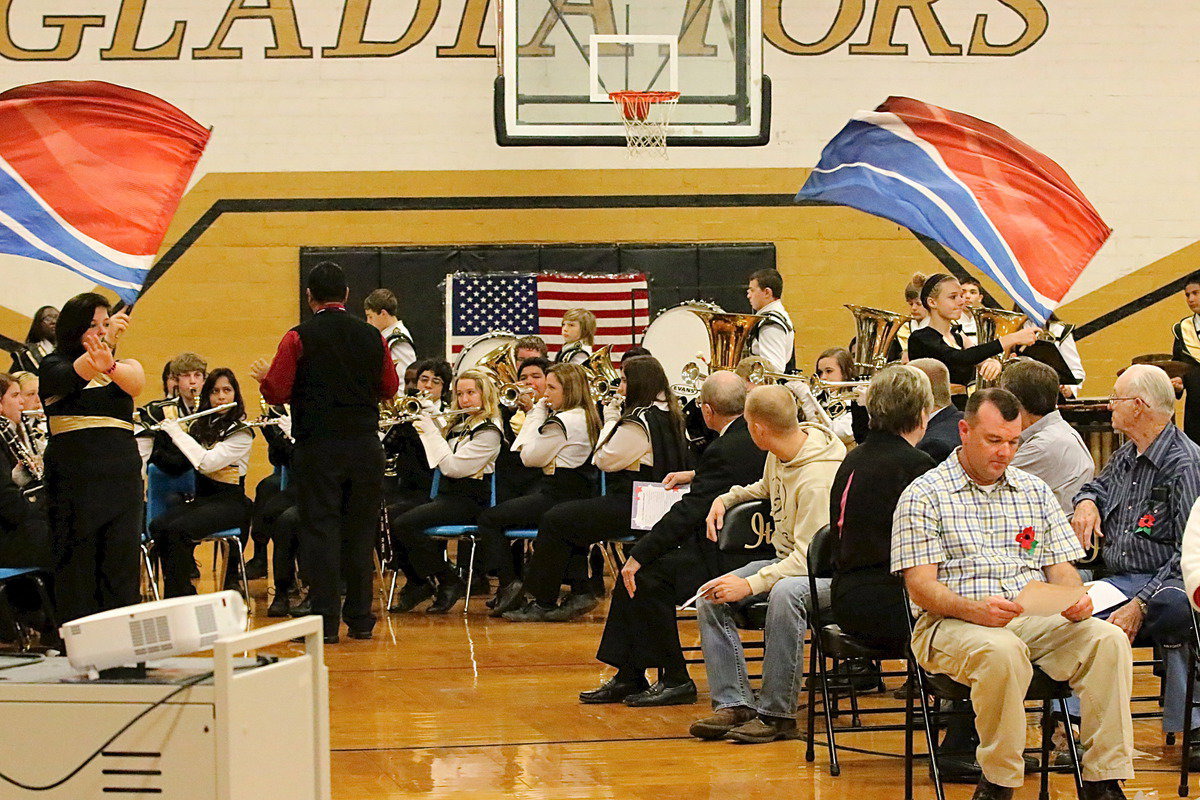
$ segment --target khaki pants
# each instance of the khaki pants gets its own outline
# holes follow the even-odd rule
[[[980,742],[976,757],[987,780],[996,785],[1016,788],[1023,783],[1026,724],[1023,700],[1032,676],[1032,661],[1052,679],[1069,682],[1081,702],[1081,743],[1085,751],[1083,777],[1089,781],[1133,778],[1133,744],[1130,702],[1132,683],[1132,652],[1125,634],[1114,625],[1093,618],[1074,624],[1061,617],[1020,617],[1004,628],[990,628],[951,618],[940,618],[925,612],[915,624],[912,647],[919,663],[929,672],[943,674],[970,687]]]

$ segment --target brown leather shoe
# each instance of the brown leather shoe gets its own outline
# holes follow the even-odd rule
[[[741,706],[728,708],[718,709],[710,716],[697,720],[690,726],[689,734],[697,738],[707,740],[716,740],[724,738],[729,731],[755,718],[756,714],[754,710]]]
[[[726,737],[736,742],[753,744],[766,743],[782,739],[795,739],[800,738],[800,732],[796,720],[792,718],[764,717],[759,716],[747,722],[730,730]]]
[[[971,800],[1011,800],[1014,792],[1013,788],[1003,787],[991,783],[984,778],[980,778]]]

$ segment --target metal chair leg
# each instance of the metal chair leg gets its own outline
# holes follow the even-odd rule
[[[1080,757],[1071,726],[1069,712],[1066,699],[1059,699],[1058,703],[1060,712],[1062,716],[1069,754],[1078,797],[1082,798],[1083,788],[1083,781],[1081,769]]]
[[[244,548],[242,543],[240,537],[233,537],[233,542],[236,546],[240,571],[241,582],[243,596],[248,610],[252,603],[248,585],[246,566],[244,555]],[[225,570],[228,571],[228,565]]]
[[[818,665],[818,671],[821,682],[822,694],[822,708],[825,722],[830,758],[830,776],[839,776],[840,770],[836,751],[828,676],[823,651],[821,650],[817,636],[814,634],[811,646],[817,653]]]
[[[140,545],[144,566],[146,570],[146,579],[149,584],[152,596],[155,601],[161,600],[161,594],[158,583],[156,571],[153,566],[149,549],[144,543]]]
[[[36,573],[30,576],[33,581],[40,600],[47,623],[57,632],[59,625],[57,612],[45,582],[41,576]]]
[[[1040,724],[1041,733],[1040,754],[1040,764],[1041,768],[1039,800],[1049,800],[1049,772],[1053,725],[1052,716],[1052,706],[1050,700],[1045,700],[1042,705],[1042,710]]]
[[[916,680],[912,670],[912,665],[908,662],[907,688],[905,702],[905,800],[913,800],[914,746],[914,729],[915,725],[914,704],[914,689],[916,685]]]
[[[476,554],[478,550],[478,540],[473,536],[468,536],[467,540],[471,542],[471,550],[468,559],[467,590],[464,601],[463,615],[468,614],[471,595],[471,588],[473,581]]]
[[[806,762],[813,762],[815,758],[815,712],[817,673],[817,654],[815,645],[810,645],[810,661],[808,679],[807,738],[805,757]]]
[[[1189,644],[1188,649],[1188,655],[1187,684],[1185,694],[1184,721],[1181,750],[1180,779],[1178,791],[1180,797],[1186,797],[1189,792],[1190,774],[1189,754],[1192,744],[1192,730],[1191,721],[1193,707],[1195,703],[1194,688],[1197,675],[1197,658],[1198,652],[1195,644]]]
[[[391,573],[390,585],[387,594],[386,609],[390,609],[393,604],[394,595],[398,578],[399,570],[394,568]]]
[[[929,755],[931,775],[933,780],[937,800],[945,800],[944,790],[936,757],[936,738],[933,731],[932,722],[928,704],[928,694],[919,665],[914,664],[913,667],[916,673],[917,683],[917,689],[920,694],[921,708],[926,736]]]

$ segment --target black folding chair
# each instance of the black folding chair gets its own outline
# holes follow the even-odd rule
[[[1072,694],[1071,686],[1065,681],[1054,681],[1034,664],[1032,678],[1024,701],[1041,703],[1041,731],[1040,764],[1036,770],[1040,775],[1039,800],[1049,800],[1049,773],[1057,770],[1050,764],[1051,742],[1054,724],[1053,705],[1057,704],[1064,725],[1077,796],[1081,798],[1083,787],[1079,753],[1071,731],[1067,703]],[[970,700],[970,688],[944,675],[926,672],[917,661],[910,644],[908,648],[909,671],[915,680],[928,749],[931,756],[936,750],[935,720],[949,715],[939,710],[930,710],[930,700]],[[914,699],[911,691],[906,702],[905,751],[905,799],[911,800],[913,793],[913,764]],[[937,800],[945,800],[944,790],[936,758],[931,757],[930,762]],[[911,643],[912,618],[907,617]],[[906,590],[905,601],[912,607]]]

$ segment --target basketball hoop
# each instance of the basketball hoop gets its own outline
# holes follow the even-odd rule
[[[629,156],[650,155],[666,158],[666,129],[670,121],[670,113],[680,97],[680,92],[652,92],[621,91],[609,93],[609,97],[614,103],[624,124]]]

